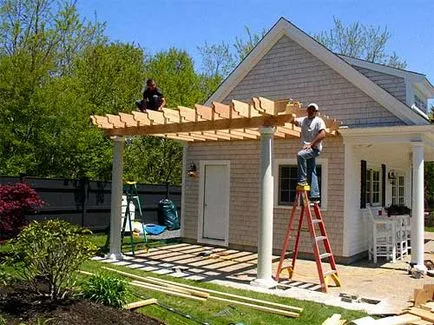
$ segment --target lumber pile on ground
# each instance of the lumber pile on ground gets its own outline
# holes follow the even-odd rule
[[[203,301],[212,300],[226,302],[232,305],[239,305],[266,312],[294,318],[299,317],[303,309],[299,307],[276,303],[269,301],[257,299],[239,295],[232,294],[215,290],[207,289],[161,279],[149,276],[140,276],[130,273],[107,267],[102,267],[105,269],[125,276],[134,279],[129,283],[132,285],[144,288],[148,290],[190,299],[203,302]],[[137,306],[133,305],[131,307],[135,308]]]
[[[411,308],[405,309],[401,315],[387,317],[376,320],[369,316],[351,322],[350,324],[359,325],[404,325],[408,324],[413,325],[425,325],[434,324],[434,284],[425,284],[422,289],[415,289],[412,300],[414,304]]]

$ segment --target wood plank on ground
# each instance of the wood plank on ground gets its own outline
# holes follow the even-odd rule
[[[411,307],[408,312],[412,314],[420,317],[424,320],[432,322],[434,322],[434,313],[432,313],[429,311],[424,310],[420,308],[415,307]]]

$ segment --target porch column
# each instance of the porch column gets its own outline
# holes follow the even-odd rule
[[[424,264],[424,148],[422,142],[414,142],[412,145],[412,160],[413,170],[412,174],[413,178],[413,195],[412,210],[411,233],[411,263],[413,267],[420,271],[426,272],[426,268]]]
[[[122,260],[121,247],[121,220],[122,210],[121,211],[122,194],[123,154],[124,146],[124,137],[114,136],[112,139],[114,144],[113,151],[112,181],[111,196],[111,205],[110,228],[110,241],[109,252],[107,258],[114,260]]]
[[[273,234],[273,188],[272,159],[273,137],[274,131],[274,127],[262,127],[260,130],[261,135],[260,146],[260,175],[261,179],[260,186],[260,209],[258,239],[258,253],[257,278],[250,283],[253,285],[268,288],[274,287],[276,284],[272,277],[272,256]]]

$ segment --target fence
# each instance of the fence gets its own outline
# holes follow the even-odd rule
[[[66,221],[86,227],[94,231],[101,231],[106,230],[110,222],[111,190],[111,181],[90,181],[86,178],[74,180],[66,179],[49,179],[24,176],[18,177],[0,176],[0,184],[13,184],[22,181],[24,181],[34,189],[46,204],[33,215],[27,216],[29,220],[40,220],[56,218],[60,218]],[[142,211],[145,223],[158,223],[158,202],[167,197],[173,201],[177,207],[180,216],[181,198],[181,186],[173,186],[141,184],[137,184],[138,193],[140,198]]]

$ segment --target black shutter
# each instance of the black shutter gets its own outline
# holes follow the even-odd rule
[[[360,197],[360,208],[366,208],[366,177],[367,167],[367,163],[365,160],[361,160],[361,175],[360,180],[361,178],[360,190],[361,188]]]
[[[381,165],[382,173],[382,196],[381,198],[383,208],[385,206],[386,198],[386,165],[384,164]]]

